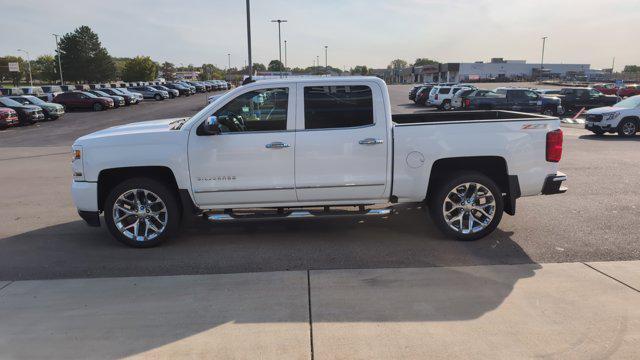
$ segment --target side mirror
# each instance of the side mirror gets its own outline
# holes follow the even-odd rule
[[[220,125],[216,116],[215,115],[211,115],[210,117],[205,120],[203,124],[203,128],[204,132],[208,135],[217,135],[221,133]]]

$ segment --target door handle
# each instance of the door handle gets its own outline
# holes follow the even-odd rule
[[[286,143],[282,142],[271,142],[273,143],[266,144],[265,147],[269,149],[279,149],[286,148],[290,147],[290,145]]]
[[[367,138],[362,140],[361,141],[360,139],[359,144],[364,145],[373,145],[380,144],[384,143],[384,140],[380,139],[371,138]]]

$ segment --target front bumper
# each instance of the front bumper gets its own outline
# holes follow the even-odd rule
[[[559,172],[555,173],[557,174],[548,175],[544,183],[541,194],[548,195],[565,193],[568,189],[564,186],[562,186],[562,182],[566,181],[567,177],[565,173]]]
[[[98,212],[98,187],[96,182],[74,181],[72,183],[71,191],[74,204],[79,211],[83,211]]]

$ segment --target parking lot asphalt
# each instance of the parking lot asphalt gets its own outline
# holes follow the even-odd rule
[[[105,228],[90,228],[80,220],[72,203],[69,188],[71,180],[69,145],[79,136],[105,127],[137,121],[192,115],[205,105],[206,96],[199,95],[189,98],[144,103],[136,107],[99,112],[71,112],[59,121],[0,132],[0,219],[0,280],[227,273],[290,270],[417,267],[627,260],[640,260],[640,190],[640,138],[622,139],[612,135],[597,137],[574,125],[563,127],[565,134],[564,156],[559,169],[568,174],[567,194],[519,199],[516,217],[505,216],[498,230],[488,237],[474,242],[458,242],[441,237],[422,208],[408,205],[399,209],[399,215],[387,218],[278,221],[235,224],[210,224],[200,220],[161,247],[143,250],[127,248],[111,238]],[[410,86],[390,86],[390,94],[394,112],[430,111],[410,104],[407,97]]]

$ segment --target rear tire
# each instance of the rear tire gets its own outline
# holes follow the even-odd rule
[[[441,105],[440,108],[440,110],[447,111],[451,110],[451,101],[449,100],[444,100]]]
[[[166,240],[178,230],[181,219],[178,201],[174,192],[169,189],[165,184],[149,178],[132,178],[117,185],[110,191],[105,201],[104,210],[105,221],[112,236],[125,245],[138,248],[145,248],[157,246]]]
[[[494,181],[482,173],[465,171],[456,173],[435,185],[428,201],[430,215],[435,224],[443,234],[449,237],[465,241],[477,240],[493,232],[500,222],[503,214],[503,198],[500,190]]]

